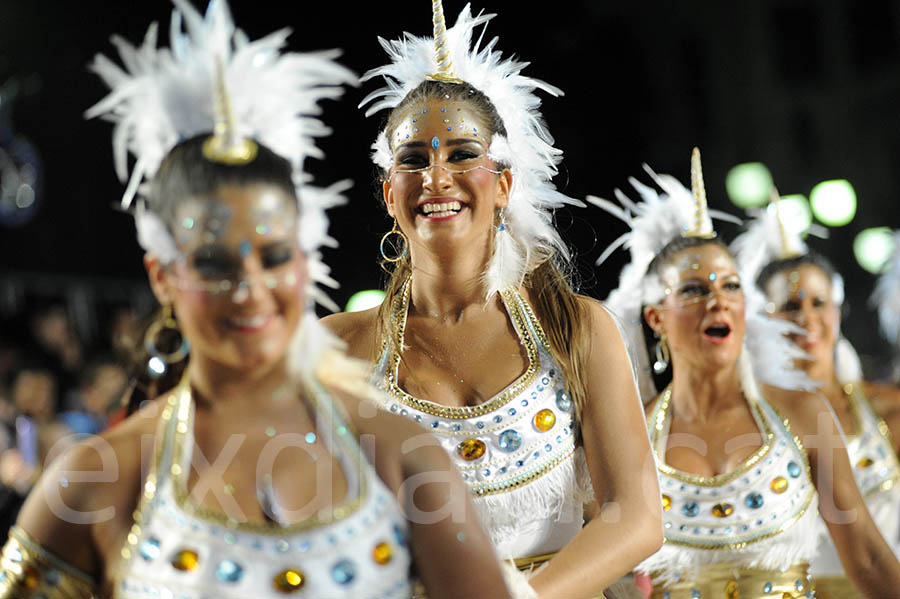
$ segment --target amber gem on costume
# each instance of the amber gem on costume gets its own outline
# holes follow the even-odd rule
[[[788,486],[788,481],[782,476],[778,476],[771,481],[770,486],[771,489],[774,493],[779,494],[783,493],[787,490]]]
[[[725,586],[725,595],[726,599],[739,599],[739,592],[738,588],[737,581],[733,580],[729,580]]]
[[[724,518],[730,516],[734,512],[734,508],[732,504],[726,503],[720,503],[712,506],[712,512],[714,516],[720,518]]]
[[[374,547],[372,556],[375,562],[380,565],[384,565],[391,561],[393,552],[391,546],[386,542],[381,542]]]
[[[667,495],[663,494],[662,497],[662,506],[664,511],[669,511],[671,508],[672,502],[671,498]]]
[[[867,468],[873,465],[874,464],[874,460],[872,458],[868,457],[863,457],[857,464],[857,466],[861,468]]]
[[[469,461],[477,460],[484,455],[486,448],[485,443],[477,439],[467,439],[458,444],[457,451],[464,460]]]
[[[289,569],[277,574],[273,580],[273,587],[278,591],[285,594],[293,593],[301,589],[305,583],[305,575],[297,569]]]
[[[198,567],[199,563],[198,553],[195,550],[185,549],[176,553],[171,562],[171,565],[178,570],[183,571],[193,571]]]
[[[549,409],[541,409],[534,417],[533,422],[536,429],[542,432],[549,431],[555,425],[556,417],[553,411]]]
[[[40,582],[40,578],[37,572],[33,568],[29,567],[24,567],[24,583],[25,587],[29,590],[33,590],[37,588]]]

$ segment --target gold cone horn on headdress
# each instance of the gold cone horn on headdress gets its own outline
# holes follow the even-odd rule
[[[712,227],[712,223],[708,212],[707,201],[699,148],[695,147],[692,152],[691,163],[691,186],[693,199],[695,204],[694,221],[691,227],[686,229],[683,236],[710,239],[716,236],[716,234]]]
[[[780,203],[780,195],[777,190],[777,188],[773,185],[770,191],[770,204],[774,209],[775,216],[779,232],[779,238],[781,242],[778,254],[778,259],[781,260],[795,257],[803,254],[796,248],[792,248],[789,236],[782,215]]]
[[[452,69],[452,62],[450,56],[450,50],[444,14],[441,0],[432,0],[433,18],[433,32],[438,72],[426,76],[426,79],[452,83],[462,83],[462,81],[455,76]]]
[[[214,135],[205,141],[202,150],[205,157],[211,161],[232,165],[242,165],[252,162],[257,155],[258,147],[253,140],[239,137],[226,84],[224,64],[219,56],[217,58],[214,84],[213,88],[216,118]]]

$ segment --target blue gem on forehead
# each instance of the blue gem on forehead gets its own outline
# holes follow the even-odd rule
[[[433,136],[431,143],[433,149],[436,150],[439,148],[440,144],[439,138],[437,136]]]
[[[716,272],[715,274],[714,272],[709,274],[709,280],[711,281],[715,281],[717,277],[716,276]]]
[[[252,247],[251,243],[247,240],[242,240],[239,245],[239,255],[242,257],[246,257],[250,255]]]

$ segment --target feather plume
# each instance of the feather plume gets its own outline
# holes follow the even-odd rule
[[[507,131],[507,137],[497,135],[492,140],[489,155],[496,161],[509,166],[513,180],[509,204],[505,210],[509,228],[507,233],[516,241],[503,246],[509,252],[500,257],[495,253],[485,272],[487,297],[521,281],[538,265],[556,255],[566,260],[570,253],[553,225],[553,211],[565,205],[583,206],[582,202],[558,192],[551,181],[562,158],[562,151],[553,146],[553,140],[541,117],[538,90],[556,97],[563,91],[544,82],[521,74],[528,63],[504,57],[496,48],[497,37],[482,45],[483,33],[472,43],[475,30],[493,18],[493,14],[472,15],[470,5],[465,5],[454,26],[446,30],[446,43],[455,76],[485,94],[496,108]],[[384,78],[385,86],[367,95],[359,106],[367,106],[366,116],[397,106],[406,95],[439,69],[432,36],[418,37],[407,33],[397,41],[378,39],[391,61],[363,75],[363,81],[378,77]],[[393,161],[389,144],[383,131],[373,145],[373,161],[384,170],[389,169]]]
[[[215,124],[214,80],[217,59],[221,59],[239,136],[253,138],[288,160],[293,166],[303,219],[300,242],[314,261],[318,259],[315,248],[330,241],[324,208],[338,203],[345,185],[318,190],[310,185],[303,171],[305,157],[323,157],[313,140],[331,132],[318,118],[320,100],[338,98],[344,84],[357,84],[353,73],[333,61],[339,54],[338,50],[304,54],[283,52],[290,31],[285,28],[253,42],[235,26],[225,0],[212,0],[204,17],[186,0],[172,0],[175,6],[170,23],[170,48],[157,48],[157,24],[151,25],[139,47],[115,35],[113,39],[123,67],[99,54],[90,66],[111,89],[110,93],[86,112],[86,118],[98,117],[114,122],[113,149],[117,176],[128,183],[121,204],[127,209],[158,169],[163,157],[182,139],[212,131]],[[168,257],[174,242],[162,223],[138,224],[140,245],[146,250]],[[311,268],[317,277],[328,271],[321,264]],[[136,158],[129,174],[128,154]]]

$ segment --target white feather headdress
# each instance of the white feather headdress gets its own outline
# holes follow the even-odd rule
[[[639,202],[633,201],[617,188],[614,193],[621,206],[600,198],[589,196],[586,200],[627,223],[631,229],[609,245],[597,261],[598,266],[622,245],[630,250],[631,260],[622,270],[619,287],[611,292],[605,303],[608,308],[623,320],[628,331],[627,339],[642,398],[647,402],[655,396],[657,391],[653,382],[642,330],[642,306],[662,301],[665,291],[663,283],[656,275],[647,275],[647,270],[654,257],[670,242],[680,236],[712,238],[712,218],[740,224],[740,219],[729,214],[707,209],[699,152],[695,148],[692,158],[692,190],[688,190],[673,176],[656,174],[645,164],[645,169],[663,193],[632,178],[628,180],[641,197]],[[804,354],[784,336],[791,328],[790,324],[748,311],[745,344],[751,356],[776,355],[781,359],[752,360],[756,380],[787,388],[808,388],[812,386],[808,379],[793,368],[793,359]]]
[[[748,317],[748,346],[758,361],[769,361],[777,348],[768,346],[767,340],[775,329],[782,329],[781,336],[803,331],[792,324],[766,317],[768,303],[764,293],[756,284],[759,275],[768,264],[776,260],[805,255],[810,251],[803,238],[805,234],[810,233],[827,238],[827,230],[814,224],[804,230],[788,226],[782,219],[777,191],[772,189],[772,200],[767,207],[751,211],[751,218],[744,232],[737,236],[730,247],[737,260],[747,299]],[[835,366],[840,380],[846,382],[861,380],[862,372],[858,356],[849,341],[841,335],[837,342]],[[781,375],[795,378],[794,383],[777,385],[787,388],[814,389],[817,385],[798,370],[789,369]],[[843,278],[835,272],[831,281],[833,302],[840,307],[844,299]],[[810,357],[791,342],[783,348],[793,359]],[[750,338],[756,338],[756,343],[751,343]]]
[[[216,123],[215,92],[217,62],[221,63],[224,85],[228,88],[237,135],[258,141],[292,163],[300,205],[300,244],[309,257],[311,275],[317,283],[335,286],[319,256],[319,247],[336,243],[328,236],[325,209],[343,202],[344,182],[322,190],[312,187],[303,169],[304,158],[323,156],[312,140],[331,132],[316,116],[320,114],[319,100],[340,97],[343,84],[356,84],[353,73],[333,61],[339,50],[305,54],[282,52],[290,31],[285,28],[253,42],[235,25],[225,0],[211,0],[204,18],[187,0],[175,0],[170,26],[170,48],[157,48],[157,24],[151,24],[140,47],[114,35],[113,39],[124,68],[98,54],[90,67],[112,88],[109,94],[85,113],[88,118],[101,117],[114,123],[113,146],[116,171],[120,179],[128,182],[121,206],[128,209],[136,196],[146,194],[146,182],[154,176],[166,154],[181,140],[213,130]],[[166,224],[141,201],[134,210],[140,245],[166,263],[175,259],[178,251]],[[323,292],[316,291],[314,297],[328,306],[335,307]],[[128,153],[136,159],[129,174]]]
[[[510,167],[513,181],[509,204],[505,211],[508,235],[496,235],[501,239],[512,237],[512,242],[502,247],[497,246],[485,274],[488,296],[521,282],[534,268],[555,255],[568,258],[568,250],[553,225],[553,210],[564,205],[584,206],[581,202],[558,192],[551,181],[563,152],[553,146],[553,139],[543,122],[539,110],[541,101],[535,92],[541,90],[553,96],[563,95],[560,89],[520,73],[529,63],[502,58],[502,53],[496,49],[497,37],[482,46],[482,33],[473,44],[475,29],[493,18],[493,14],[472,15],[469,4],[463,8],[453,28],[445,28],[440,0],[433,0],[434,27],[439,38],[414,36],[408,33],[394,42],[378,38],[391,60],[390,64],[368,71],[361,79],[384,78],[386,86],[369,94],[359,106],[368,105],[367,116],[382,110],[395,108],[410,92],[427,79],[463,81],[486,95],[497,110],[507,132],[507,137],[495,135],[488,150],[492,159]],[[373,161],[386,171],[393,165],[392,152],[384,130],[373,144]]]
[[[897,345],[900,338],[900,231],[894,231],[892,236],[894,247],[886,266],[885,272],[879,277],[870,300],[870,305],[877,310],[882,334],[891,344]]]

